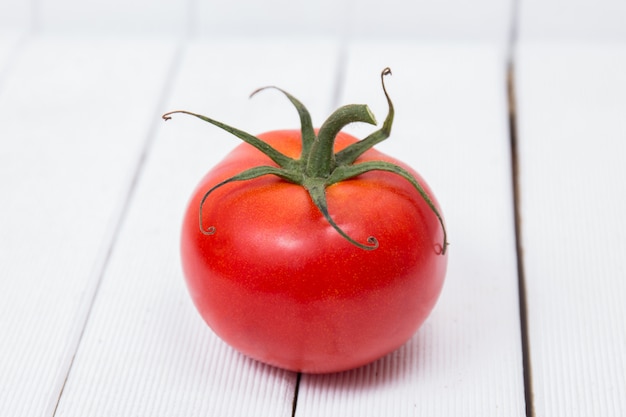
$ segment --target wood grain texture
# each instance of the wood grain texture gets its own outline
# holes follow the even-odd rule
[[[297,374],[260,364],[241,355],[217,338],[204,323],[194,308],[185,287],[180,267],[179,244],[180,224],[189,195],[203,174],[240,141],[211,125],[184,115],[175,115],[171,121],[160,123],[157,136],[105,275],[57,412],[57,416],[119,416],[138,415],[161,416],[291,416]],[[193,43],[185,50],[166,110],[181,108],[197,111],[254,132],[271,122],[273,126],[298,125],[298,115],[286,98],[277,92],[268,91],[249,102],[247,96],[258,86],[280,84],[307,103],[313,115],[325,114],[329,111],[335,79],[337,53],[331,44],[307,44],[306,53],[300,51],[301,44],[284,41],[269,43],[248,41],[245,45],[236,42],[216,43]],[[310,51],[325,65],[313,72],[307,65]]]
[[[0,97],[0,186],[0,266],[0,402],[3,416],[48,415],[58,397],[99,279],[100,269],[111,241],[122,203],[147,134],[148,119],[152,116],[171,56],[171,45],[150,42],[43,39],[35,38],[26,43],[7,72]]]
[[[626,188],[622,185],[626,174],[626,131],[624,127],[626,107],[626,51],[621,47],[602,45],[589,46],[557,44],[545,45],[523,44],[518,59],[519,134],[524,262],[528,290],[531,355],[535,405],[538,416],[620,416],[626,414],[626,311],[623,301],[626,297],[625,271],[626,235]]]
[[[410,341],[397,351],[368,366],[341,374],[302,377],[298,401],[297,416],[524,416],[524,398],[518,308],[516,265],[503,61],[496,48],[486,47],[411,45],[368,43],[349,48],[342,101],[369,103],[380,120],[385,116],[386,108],[378,77],[383,67],[390,66],[394,74],[386,82],[396,108],[395,126],[391,138],[377,147],[409,163],[421,173],[432,187],[443,209],[449,231],[449,269],[443,292],[430,318]],[[362,138],[370,128],[350,126],[351,132]]]

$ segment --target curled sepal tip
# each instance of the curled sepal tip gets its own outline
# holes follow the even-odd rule
[[[321,184],[315,184],[311,186],[306,187],[313,202],[320,211],[328,223],[345,239],[352,244],[364,250],[376,250],[379,246],[379,241],[373,236],[369,236],[367,239],[367,244],[365,244],[358,242],[348,235],[344,230],[340,228],[329,214],[327,205],[325,189],[325,185]]]
[[[211,226],[205,229],[202,224],[202,222],[200,219],[200,230],[202,234],[209,236],[215,234],[216,228],[213,226]]]
[[[199,207],[198,219],[199,223],[199,228],[202,234],[207,235],[214,235],[217,229],[213,226],[205,228],[204,225],[203,212],[204,206],[209,196],[217,189],[231,182],[251,180],[266,175],[274,175],[290,182],[296,182],[299,180],[284,169],[270,166],[259,166],[251,168],[225,180],[222,181],[215,185],[206,192],[201,200]]]
[[[347,147],[336,154],[336,161],[338,165],[348,165],[354,163],[358,157],[379,143],[385,140],[390,136],[395,113],[394,107],[385,85],[385,75],[391,75],[391,69],[388,67],[381,72],[381,81],[382,87],[388,106],[388,113],[383,123],[382,127],[363,139]]]
[[[162,117],[165,121],[170,120],[172,115],[177,113],[189,115],[197,118],[214,125],[227,132],[237,137],[247,143],[256,148],[275,162],[279,167],[288,168],[295,164],[294,160],[278,151],[268,144],[255,136],[236,128],[202,115],[184,110],[176,110],[163,114]]]
[[[405,169],[395,164],[384,161],[369,161],[353,165],[346,165],[338,167],[328,179],[326,184],[331,185],[357,176],[372,171],[384,171],[396,174],[407,180],[416,190],[434,214],[441,226],[443,234],[443,243],[438,246],[437,250],[438,254],[444,255],[449,244],[447,238],[447,231],[441,214],[426,191],[413,175]]]

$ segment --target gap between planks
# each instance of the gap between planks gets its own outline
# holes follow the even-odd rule
[[[72,370],[73,364],[86,328],[102,281],[105,274],[133,198],[146,161],[151,150],[156,134],[157,123],[161,122],[160,111],[164,106],[171,93],[171,87],[178,73],[184,48],[183,43],[179,42],[175,49],[165,77],[164,84],[153,112],[154,120],[150,125],[134,169],[129,176],[127,189],[122,193],[118,211],[112,216],[110,232],[103,240],[100,256],[98,256],[91,275],[91,286],[86,289],[86,294],[78,311],[73,333],[70,337],[58,374],[56,383],[52,388],[49,402],[44,417],[55,417],[64,389]]]
[[[527,296],[522,239],[522,220],[520,194],[520,181],[518,147],[518,138],[515,86],[515,69],[514,64],[511,60],[507,68],[507,87],[509,127],[509,132],[511,147],[511,160],[514,218],[515,241],[517,264],[520,329],[522,352],[524,387],[526,417],[534,417],[533,390],[531,365],[527,300]]]
[[[505,87],[507,100],[511,164],[511,176],[513,195],[514,225],[518,283],[518,291],[523,370],[525,406],[525,417],[535,417],[530,351],[527,304],[527,296],[523,258],[522,233],[520,197],[520,183],[518,149],[518,131],[516,105],[515,78],[515,49],[517,42],[517,35],[519,4],[519,0],[513,0],[511,27],[509,42],[507,46],[506,83]],[[334,109],[338,106],[345,74],[344,68],[347,58],[347,45],[343,44],[339,50],[338,64],[332,104]],[[292,402],[292,412],[291,417],[296,417],[299,391],[302,373],[298,372]]]
[[[522,345],[522,356],[525,408],[525,417],[535,417],[530,349],[526,279],[524,265],[522,234],[521,192],[518,144],[519,144],[519,135],[517,119],[517,101],[515,79],[516,49],[518,41],[520,19],[519,14],[521,0],[512,0],[509,37],[507,47],[506,80],[506,87],[511,163],[511,171],[515,242],[518,282],[518,289],[520,328],[520,341]]]
[[[345,83],[346,71],[348,56],[348,44],[346,41],[342,41],[338,49],[337,62],[334,84],[331,97],[330,109],[328,109],[328,114],[330,114],[340,106],[340,101],[343,91],[343,86]],[[299,391],[302,376],[302,372],[298,372],[294,389],[294,394],[292,402],[292,412],[291,417],[296,417]]]

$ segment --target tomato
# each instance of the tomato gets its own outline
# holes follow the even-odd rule
[[[393,351],[410,339],[432,310],[442,289],[447,263],[447,238],[441,210],[431,190],[418,173],[403,163],[367,146],[354,152],[363,142],[338,130],[350,121],[369,119],[367,115],[336,116],[340,121],[332,122],[333,116],[318,130],[311,130],[308,113],[297,100],[283,91],[298,109],[304,129],[271,131],[251,139],[246,133],[187,111],[245,139],[200,181],[189,202],[182,226],[181,243],[182,266],[191,297],[201,316],[217,335],[237,350],[257,360],[293,371],[319,373],[342,371],[369,363]],[[387,95],[390,111],[383,127],[370,142],[378,142],[388,135],[393,117],[393,107]],[[317,142],[331,131],[332,138],[321,152]],[[309,163],[317,151],[325,157]],[[346,106],[344,110],[354,113],[356,107]],[[329,165],[322,168],[310,164]]]

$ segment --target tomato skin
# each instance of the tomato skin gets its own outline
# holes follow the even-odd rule
[[[447,265],[447,252],[441,255],[442,227],[431,208],[407,180],[393,173],[373,171],[327,188],[328,211],[335,222],[356,241],[365,243],[371,235],[379,241],[379,248],[369,251],[356,247],[339,234],[322,215],[304,188],[270,175],[251,180],[230,183],[215,190],[203,204],[203,227],[215,226],[215,234],[207,236],[199,228],[199,207],[204,194],[219,182],[254,166],[276,164],[252,146],[243,142],[203,178],[191,197],[183,222],[181,241],[182,265],[190,294],[201,316],[217,335],[240,352],[260,361],[289,370],[310,373],[336,372],[353,368],[372,362],[404,344],[427,318],[441,292]],[[270,132],[257,136],[288,156],[298,158],[301,150],[300,130]],[[439,206],[429,187],[417,173],[404,164],[370,148],[355,163],[371,160],[391,161],[409,170],[422,185],[440,212]],[[349,135],[340,132],[335,141],[336,152],[357,141]]]

